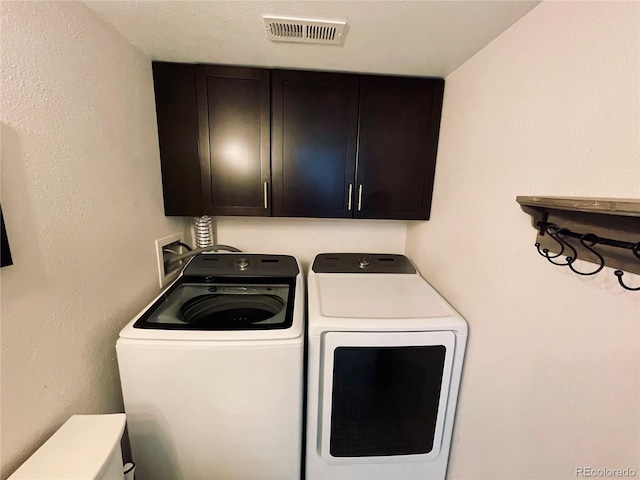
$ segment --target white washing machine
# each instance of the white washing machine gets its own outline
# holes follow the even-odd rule
[[[196,255],[175,282],[121,331],[116,347],[132,454],[137,466],[136,476],[138,480],[256,479],[299,480],[301,471],[303,384],[304,288],[300,265],[294,257],[278,255],[225,254]]]
[[[421,276],[406,256],[377,254],[343,254],[318,254],[308,275],[308,388],[306,430],[306,480],[445,479],[456,405],[467,336],[467,323]]]

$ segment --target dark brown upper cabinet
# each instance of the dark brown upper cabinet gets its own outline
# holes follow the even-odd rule
[[[165,215],[170,216],[196,216],[204,214],[202,198],[201,177],[198,144],[198,116],[196,90],[196,65],[152,62],[157,118]]]
[[[433,187],[444,85],[444,79],[434,79],[375,76],[360,76],[360,98],[358,159],[354,194],[356,207],[354,214],[355,218],[398,219],[429,219]]]
[[[272,72],[272,144],[273,216],[334,217],[352,217],[353,203],[352,198],[355,169],[357,134],[359,79],[357,75],[277,70]]]
[[[268,70],[260,69],[153,62],[153,69],[165,212],[167,216],[232,215],[268,216],[272,213],[269,199],[270,177],[270,75]]]
[[[272,126],[273,214],[277,216],[344,217],[386,219],[428,219],[430,212],[444,84],[442,79],[432,79],[289,71],[273,71],[272,76]]]
[[[236,215],[267,216],[271,214],[269,198],[270,182],[270,78],[269,70],[248,68],[213,66],[197,66],[196,75],[200,155],[203,207],[205,212],[214,215]]]
[[[165,207],[165,214],[187,216],[204,215],[288,216],[387,219],[429,219],[444,86],[444,80],[436,79],[314,72],[153,62],[153,68]]]

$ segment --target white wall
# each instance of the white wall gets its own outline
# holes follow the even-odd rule
[[[123,411],[114,348],[118,330],[158,292],[154,240],[183,228],[182,222],[164,218],[150,61],[82,4],[62,2],[1,2],[2,53],[2,155],[1,200],[15,265],[2,269],[1,313],[2,317],[2,473],[4,479],[72,414]]]
[[[422,273],[469,320],[470,334],[449,474],[449,479],[531,479],[576,478],[576,467],[634,468],[640,476],[639,411],[639,353],[640,293],[623,291],[609,267],[595,277],[582,278],[539,257],[534,247],[535,230],[514,199],[518,195],[604,196],[640,198],[640,4],[636,2],[544,2],[446,79],[444,109],[431,221],[408,225],[407,254],[417,262]],[[629,284],[640,285],[640,276],[625,275]]]
[[[334,219],[221,217],[216,219],[217,229],[217,242],[234,246],[248,252],[265,253],[282,253],[296,256],[301,262],[305,271],[317,253],[353,252],[382,253],[403,253],[405,247],[406,221]]]

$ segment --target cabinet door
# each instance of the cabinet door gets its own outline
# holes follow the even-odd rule
[[[272,144],[274,216],[339,217],[352,217],[357,126],[358,77],[354,75],[290,71],[272,71],[273,91]]]
[[[161,165],[165,216],[198,216],[203,214],[200,165],[198,146],[198,116],[196,96],[196,69],[195,65],[160,62],[152,62]]]
[[[206,213],[217,215],[237,215],[270,216],[270,205],[268,195],[270,172],[269,152],[270,148],[270,117],[269,70],[218,66],[197,66],[198,111],[199,115],[200,160],[202,175],[203,202]]]
[[[443,79],[400,78],[372,76],[362,76],[360,87],[360,123],[355,218],[428,219],[430,213],[444,84]]]

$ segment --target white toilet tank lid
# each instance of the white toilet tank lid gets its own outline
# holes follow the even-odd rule
[[[81,479],[85,480],[99,478],[103,471],[107,467],[114,449],[120,449],[120,443],[126,423],[126,414],[118,414],[94,415],[74,415],[17,470],[8,480],[35,480],[39,479],[56,480],[70,480]]]

